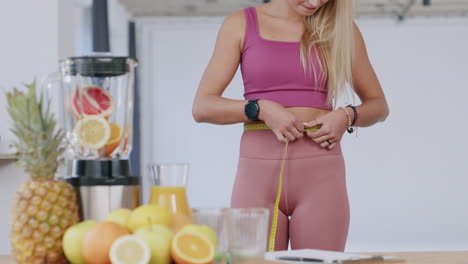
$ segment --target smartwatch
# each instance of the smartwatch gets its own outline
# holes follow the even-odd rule
[[[249,120],[256,122],[259,122],[262,121],[258,119],[258,115],[260,110],[258,103],[257,103],[259,99],[255,99],[253,100],[249,100],[245,105],[245,114]]]

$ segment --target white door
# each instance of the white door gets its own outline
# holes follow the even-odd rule
[[[138,27],[137,36],[139,36],[138,57],[140,61],[141,121],[141,129],[143,134],[141,139],[142,157],[142,164],[145,168],[150,162],[190,162],[191,168],[189,179],[188,194],[191,207],[224,207],[229,206],[232,185],[235,177],[238,155],[238,146],[242,129],[241,125],[220,126],[208,124],[197,124],[192,117],[192,104],[200,79],[209,60],[215,44],[217,32],[222,21],[222,18],[161,18],[157,19],[139,20],[137,23]],[[224,95],[230,98],[242,99],[243,87],[241,77],[238,73]],[[148,170],[144,168],[144,203],[148,198]]]

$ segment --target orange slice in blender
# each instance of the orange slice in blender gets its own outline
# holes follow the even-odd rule
[[[86,116],[82,119],[78,120],[74,130],[76,137],[77,135],[78,143],[82,146],[90,149],[97,150],[105,146],[109,139],[111,135],[111,129],[109,124],[107,120],[100,116],[94,115],[96,116]]]
[[[105,156],[108,157],[119,145],[121,141],[122,134],[122,130],[120,126],[119,125],[114,123],[110,123],[110,131],[111,129],[109,141],[105,144]]]
[[[72,107],[76,117],[80,120],[83,116],[98,115],[107,118],[113,113],[113,102],[112,97],[109,92],[105,89],[99,86],[87,86],[76,89],[73,95],[72,102]]]
[[[205,264],[212,263],[214,259],[215,255],[215,249],[212,243],[208,238],[201,234],[193,231],[179,231],[174,237],[172,241],[171,248],[171,255],[175,262],[179,264]]]

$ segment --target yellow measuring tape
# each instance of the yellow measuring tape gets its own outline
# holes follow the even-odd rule
[[[284,151],[279,177],[279,180],[277,193],[274,207],[270,233],[269,238],[268,247],[268,251],[270,252],[274,251],[275,247],[275,239],[277,230],[279,210],[279,205],[281,197],[283,177],[284,166],[286,158],[288,147],[288,141],[286,141]],[[249,124],[244,126],[244,131],[261,130],[266,130],[271,129],[265,124]],[[316,127],[306,128],[305,131],[315,131],[319,130],[321,126],[314,126]]]
[[[250,124],[244,125],[244,131],[261,130],[270,130],[270,129],[266,124],[262,123],[260,124]],[[315,131],[319,130],[321,126],[316,126],[309,128],[305,128],[304,131]]]

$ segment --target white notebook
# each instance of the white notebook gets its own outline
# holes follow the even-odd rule
[[[371,259],[373,256],[359,254],[347,253],[330,251],[307,249],[302,250],[280,251],[268,252],[264,255],[266,260],[278,261],[278,257],[288,257],[307,258],[320,259],[326,262],[341,261],[360,260]],[[305,262],[290,261],[286,261],[293,263],[303,263]],[[384,259],[392,259],[392,257],[384,257]]]

